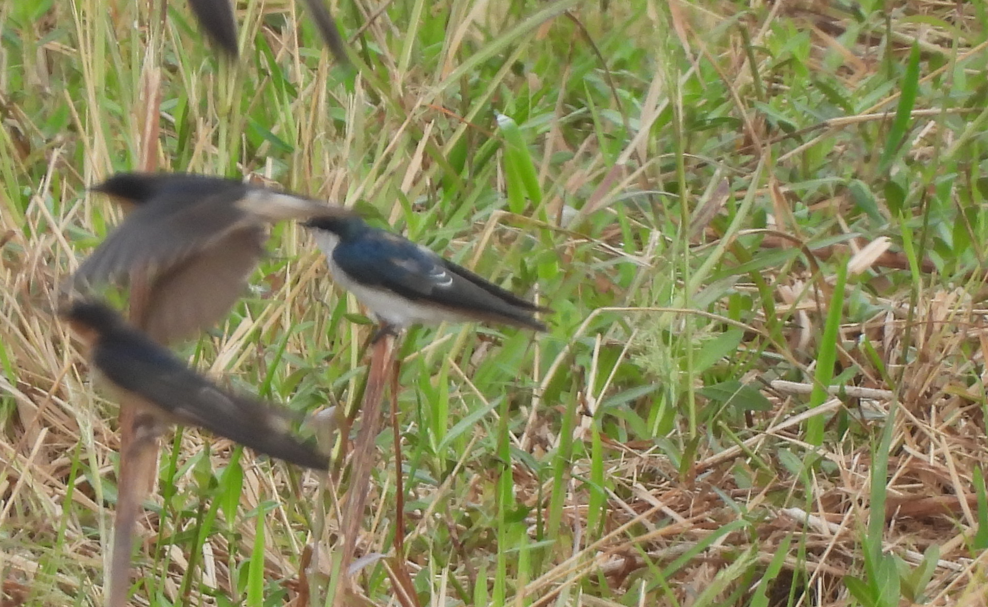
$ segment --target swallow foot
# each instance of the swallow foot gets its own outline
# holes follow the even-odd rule
[[[370,337],[369,344],[373,346],[386,336],[390,336],[396,338],[398,338],[400,334],[400,327],[386,323],[381,323],[375,330]]]

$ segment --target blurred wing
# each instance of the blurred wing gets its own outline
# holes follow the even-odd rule
[[[323,0],[307,0],[307,4],[318,29],[322,37],[338,62],[345,65],[349,64],[349,59],[346,52],[345,43],[333,18]]]
[[[206,31],[210,38],[231,56],[236,57],[238,53],[237,30],[233,6],[230,0],[189,0],[190,5],[200,24]]]
[[[290,417],[287,412],[263,401],[226,392],[184,365],[167,351],[137,333],[132,333],[128,340],[104,341],[94,350],[93,361],[102,374],[120,389],[158,408],[168,417],[182,424],[198,426],[264,454],[306,467],[325,470],[328,466],[328,459],[313,448],[302,443],[291,434],[289,426]]]
[[[328,470],[328,458],[312,446],[304,444],[292,435],[289,424],[291,417],[287,412],[278,409],[272,404],[246,396],[230,394],[211,384],[200,389],[195,398],[183,409],[193,423],[260,453],[300,466],[322,470]]]
[[[306,220],[322,216],[336,216],[354,213],[341,207],[290,193],[280,192],[258,187],[250,187],[236,203],[236,207],[261,221],[272,223],[287,220]]]
[[[174,343],[212,326],[226,315],[243,293],[246,282],[264,251],[263,245],[265,238],[264,230],[258,226],[232,232],[204,249],[184,263],[171,269],[152,283],[140,327],[156,342],[164,344]]]
[[[247,215],[233,204],[244,196],[244,187],[232,187],[224,191],[198,200],[188,198],[187,194],[159,198],[136,208],[79,267],[72,280],[77,287],[114,281],[138,271],[147,272],[149,279],[154,279],[153,274],[167,270],[247,220]]]

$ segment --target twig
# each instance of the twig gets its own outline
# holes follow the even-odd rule
[[[404,510],[405,505],[402,463],[401,436],[397,413],[398,405],[399,381],[401,362],[400,357],[395,357],[392,368],[391,383],[391,420],[394,436],[396,483],[396,509],[394,545],[395,555],[388,569],[396,596],[403,607],[421,607],[406,563],[404,545],[405,533]]]
[[[894,398],[894,392],[888,390],[869,388],[854,386],[841,386],[835,385],[826,387],[827,393],[833,396],[845,395],[852,398],[859,398],[889,401]],[[771,387],[781,393],[794,394],[808,394],[812,393],[814,386],[808,383],[800,383],[783,380],[775,380],[770,382]]]
[[[340,571],[347,572],[352,561],[363,517],[363,513],[370,484],[370,473],[374,460],[374,444],[380,428],[380,408],[386,381],[387,372],[391,367],[390,362],[394,355],[394,336],[387,332],[373,346],[367,386],[362,403],[362,425],[353,449],[350,482],[345,505],[342,511],[345,518],[341,526],[343,538],[343,556]],[[337,594],[334,604],[342,604],[343,593],[349,585],[346,581],[337,586]]]
[[[125,607],[129,588],[134,532],[144,499],[150,494],[157,477],[158,439],[162,425],[152,414],[140,415],[136,403],[121,398],[118,418],[121,435],[117,501],[115,514],[109,585],[106,598],[108,607]],[[144,104],[141,135],[140,166],[143,171],[153,171],[157,168],[158,150],[157,142],[160,130],[160,72],[156,65],[161,37],[152,35],[148,45],[148,64],[153,65],[143,73]],[[142,271],[131,276],[129,319],[139,329],[145,316],[149,286],[148,276]],[[164,21],[166,16],[164,0],[161,6],[160,20]]]
[[[396,483],[396,530],[394,538],[395,551],[401,567],[404,567],[404,538],[405,534],[404,515],[404,490],[402,465],[401,436],[397,413],[398,404],[399,378],[401,363],[400,358],[395,357],[392,369],[391,386],[391,421],[393,429],[395,457]]]
[[[110,607],[122,607],[126,605],[130,579],[129,574],[132,560],[134,528],[141,511],[141,504],[149,493],[155,476],[148,477],[144,470],[155,470],[158,450],[157,435],[154,420],[146,419],[135,410],[136,403],[121,400],[121,420],[129,418],[131,435],[129,444],[121,446],[119,465],[118,496],[115,514],[109,588],[106,604]]]

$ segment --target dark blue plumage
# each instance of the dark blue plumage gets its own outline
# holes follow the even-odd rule
[[[438,255],[395,234],[372,227],[358,217],[327,217],[313,219],[303,224],[312,230],[317,242],[326,255],[332,275],[339,284],[352,292],[383,323],[399,328],[415,324],[436,324],[440,322],[471,320],[508,324],[545,332],[546,326],[534,318],[534,313],[546,310],[491,283],[474,273]]]

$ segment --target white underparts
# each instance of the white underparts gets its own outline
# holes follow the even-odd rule
[[[341,287],[351,292],[361,304],[367,307],[378,321],[402,328],[415,324],[437,324],[447,321],[457,321],[468,319],[464,316],[447,309],[438,308],[434,305],[423,305],[398,296],[386,290],[368,287],[353,280],[346,275],[333,260],[333,252],[340,241],[338,236],[326,230],[316,229],[312,231],[317,244],[326,256],[329,268],[335,282]]]

